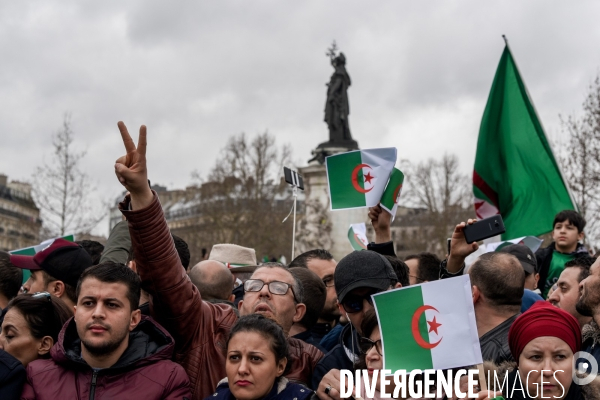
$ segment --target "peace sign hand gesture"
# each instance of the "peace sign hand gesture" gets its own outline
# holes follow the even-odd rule
[[[119,120],[118,125],[123,141],[126,150],[126,154],[118,159],[115,164],[115,173],[119,181],[131,194],[131,205],[133,210],[144,208],[152,203],[153,195],[148,184],[147,176],[146,157],[145,158],[147,144],[146,137],[146,128],[143,124],[140,128],[137,148],[133,141],[124,123]]]

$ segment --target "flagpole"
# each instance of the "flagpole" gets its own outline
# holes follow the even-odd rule
[[[294,199],[293,208],[293,226],[292,245],[291,260],[294,260],[295,256],[295,242],[296,222],[296,213],[297,193],[298,189],[296,185],[294,185],[293,188],[293,195]]]
[[[541,119],[527,87],[523,79],[523,86],[528,97],[529,101],[535,112],[538,117],[538,121],[546,139],[560,175],[571,201],[574,208],[578,211],[578,207],[572,192],[566,180],[560,165],[557,159],[551,142],[546,135],[546,131],[544,127]],[[519,76],[523,77],[517,64],[516,59],[512,57],[512,53],[506,37],[503,33],[502,38],[504,39],[506,47],[511,55],[512,60],[516,70]]]

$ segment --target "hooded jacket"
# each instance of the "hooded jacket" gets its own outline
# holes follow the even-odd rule
[[[223,303],[213,304],[202,300],[201,294],[188,277],[175,248],[158,196],[153,190],[154,197],[152,203],[144,209],[129,211],[129,195],[118,205],[128,222],[138,272],[142,281],[142,287],[151,294],[151,315],[173,335],[176,343],[175,360],[182,365],[189,376],[193,399],[200,400],[213,393],[219,381],[226,376],[225,365],[225,347],[231,328],[238,318],[232,307]],[[323,355],[321,351],[311,345],[294,338],[289,338],[291,368],[286,377],[293,382],[309,385],[314,368]]]
[[[341,369],[355,370],[355,364],[358,362],[360,353],[358,345],[359,341],[359,335],[349,322],[343,327],[342,332],[339,338],[339,343],[328,353],[323,357],[317,365],[313,374],[312,381],[312,387],[317,388],[323,377],[332,369]]]
[[[74,319],[70,319],[65,325],[59,335],[58,341],[51,350],[51,359],[41,359],[31,362],[27,368],[27,380],[20,399],[27,400],[33,399],[44,400],[66,399],[75,400],[132,399],[155,399],[182,400],[191,398],[188,378],[182,367],[170,360],[174,347],[174,341],[165,330],[150,318],[144,316],[140,323],[129,335],[129,345],[116,364],[108,368],[94,371],[81,357],[81,341],[78,336]]]

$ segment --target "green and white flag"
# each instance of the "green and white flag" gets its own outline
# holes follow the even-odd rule
[[[330,210],[336,210],[376,206],[379,203],[397,158],[397,148],[380,148],[378,149],[360,150],[333,155],[326,158],[327,175],[330,200]]]
[[[22,255],[33,256],[38,252],[44,249],[50,245],[56,238],[46,240],[38,245],[20,249],[9,251],[10,254],[18,255]],[[31,274],[29,270],[23,270],[23,283],[25,283]],[[68,241],[75,242],[75,238],[73,234],[65,236],[59,237]]]
[[[356,250],[367,250],[368,240],[366,236],[366,227],[365,223],[360,223],[358,224],[351,224],[348,233],[348,238],[353,249]]]
[[[383,369],[395,370],[434,369],[446,369],[482,363],[482,358],[476,325],[471,293],[470,276],[464,275],[451,279],[446,279],[375,294],[373,297],[381,332],[384,365]]]
[[[575,208],[532,101],[507,44],[500,60],[482,119],[479,134],[473,174],[473,188],[475,210],[478,218],[485,218],[501,213],[507,231],[502,236],[503,240],[531,235],[535,236],[551,231],[552,227],[550,222],[558,212]]]
[[[389,212],[392,217],[392,221],[394,220],[396,213],[404,179],[404,175],[398,168],[394,168],[380,202],[382,208]]]

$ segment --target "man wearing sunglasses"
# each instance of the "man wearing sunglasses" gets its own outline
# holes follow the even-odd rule
[[[146,161],[146,126],[141,126],[137,147],[123,123],[119,121],[118,125],[127,153],[116,161],[115,172],[119,181],[130,193],[118,207],[127,219],[138,272],[144,287],[151,295],[151,315],[174,336],[176,351],[175,360],[183,366],[190,378],[192,399],[203,399],[213,394],[218,382],[226,375],[224,351],[231,328],[238,318],[232,306],[203,301],[202,294],[191,282],[178,256],[157,194],[148,187]],[[279,323],[287,335],[294,322],[300,320],[304,313],[301,286],[288,270],[280,264],[269,264],[257,268],[244,286],[245,291],[243,300],[239,304],[240,315],[259,313]],[[309,384],[315,366],[323,355],[316,347],[289,337],[291,370],[285,375],[291,381]]]
[[[360,327],[366,312],[373,309],[373,301],[371,295],[396,288],[402,287],[389,261],[383,256],[373,251],[366,251],[355,251],[340,260],[334,274],[335,287],[338,299],[338,307],[341,313],[347,317],[349,322],[344,328],[340,337],[340,343],[333,348],[318,364],[313,375],[313,385],[320,399],[340,398],[340,369],[354,370],[359,354],[359,339],[362,334]]]

